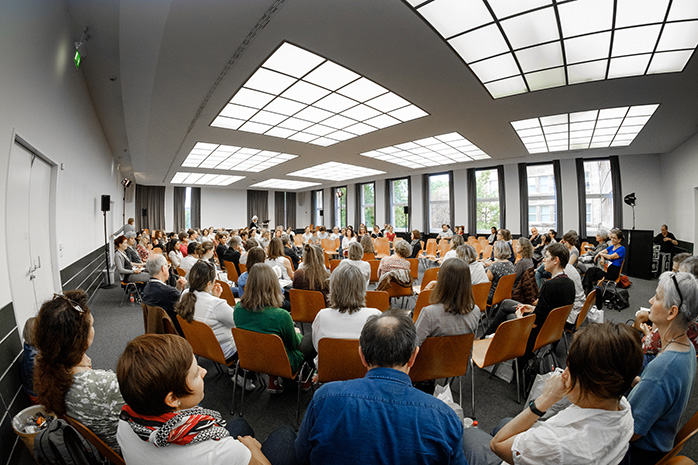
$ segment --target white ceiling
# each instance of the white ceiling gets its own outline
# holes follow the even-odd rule
[[[244,188],[270,178],[285,179],[286,174],[333,160],[385,171],[384,177],[484,166],[523,159],[533,161],[551,158],[549,154],[529,155],[510,123],[530,118],[604,108],[659,103],[659,108],[630,146],[559,153],[553,156],[596,156],[669,152],[698,131],[698,58],[694,55],[682,72],[593,82],[532,92],[494,100],[464,62],[408,4],[400,0],[126,0],[120,1],[66,0],[75,41],[87,25],[90,37],[81,69],[106,137],[125,174],[133,175],[138,184],[167,185],[177,171],[247,176],[226,188]],[[393,126],[326,147],[252,133],[210,127],[210,123],[256,69],[285,40],[327,58],[369,78],[428,112],[429,116]],[[358,155],[372,150],[456,131],[489,155],[492,159],[417,170]],[[257,173],[186,168],[180,166],[197,141],[295,154],[299,157]],[[318,180],[324,185],[339,184]]]

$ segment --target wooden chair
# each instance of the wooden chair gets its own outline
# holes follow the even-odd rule
[[[110,447],[91,430],[79,421],[69,416],[65,415],[63,418],[80,433],[80,435],[95,447],[101,455],[114,465],[125,465],[124,459]]]
[[[491,282],[484,282],[472,286],[473,293],[475,304],[479,309],[481,314],[486,314],[487,308],[487,300],[491,286]],[[479,320],[479,324],[481,324],[484,334],[485,328],[482,316]]]
[[[318,291],[295,289],[291,289],[289,293],[290,296],[291,314],[293,321],[303,323],[312,323],[318,312],[326,307],[326,303],[323,294]]]
[[[478,243],[478,241],[476,237],[474,236],[468,236],[466,243],[474,246],[475,243]]]
[[[230,307],[234,308],[237,302],[232,292],[230,285],[226,282],[219,280],[214,281],[221,286],[222,290],[220,297],[226,301]],[[227,261],[226,264],[227,266]]]
[[[301,378],[300,374],[305,363],[294,372],[292,368],[282,340],[278,335],[255,332],[233,327],[232,331],[239,357],[235,372],[236,378],[239,368],[244,371],[243,379],[245,384],[248,371],[294,380],[298,382],[298,389],[296,411],[296,421],[298,425],[300,408]],[[239,416],[243,416],[245,388],[242,390]],[[231,413],[234,413],[235,401],[235,394],[237,383],[233,383],[233,409]]]
[[[614,289],[616,289],[622,275],[622,271],[624,266],[625,260],[625,256],[619,270],[618,275],[615,280],[608,280],[605,278],[599,281],[596,285],[603,289],[601,294],[604,295],[609,285],[613,285]]]
[[[407,258],[408,262],[410,262],[410,273],[412,277],[412,280],[415,281],[418,279],[419,269],[419,262],[417,258]]]
[[[390,308],[390,297],[388,292],[384,291],[367,291],[365,299],[366,299],[366,307],[371,308],[375,308],[383,312]]]
[[[516,277],[516,273],[505,275],[500,278],[495,289],[490,308],[495,305],[498,304],[507,299],[510,299],[512,294],[514,284]]]
[[[246,264],[240,263],[239,264],[240,273],[243,273],[247,271]]]
[[[371,267],[371,271],[370,280],[371,283],[377,283],[379,279],[378,276],[378,269],[380,265],[380,261],[378,260],[370,260],[369,263]]]
[[[403,298],[402,304],[404,304],[404,297],[411,297],[413,294],[413,290],[412,286],[405,287],[400,285],[394,281],[390,281],[390,288],[386,289],[390,299],[399,297]]]
[[[364,253],[361,260],[366,261],[376,260],[375,253]]]
[[[415,307],[413,311],[413,320],[416,324],[418,318],[421,311],[424,307],[429,305],[429,301],[431,290],[426,290],[428,291],[423,291],[419,293],[416,301]]]
[[[437,280],[440,268],[436,267],[426,269],[423,275],[421,283],[418,288],[415,288],[415,292],[419,292],[423,289],[431,282]]]
[[[430,260],[435,261],[437,256],[437,246],[436,239],[428,239],[426,243],[426,249],[425,253],[426,259]]]
[[[341,259],[330,259],[330,268],[331,272],[333,272],[341,262]]]
[[[594,289],[587,296],[585,301],[580,312],[577,317],[574,329],[564,329],[565,333],[569,333],[572,334],[578,330],[585,320],[591,307],[596,301],[596,289]],[[564,338],[567,354],[569,351],[569,349],[566,336]]]
[[[443,258],[447,252],[451,249],[450,241],[446,239],[441,239],[438,244],[438,254],[439,258]]]
[[[119,307],[123,305],[124,301],[128,299],[130,295],[135,295],[135,302],[142,302],[142,297],[136,283],[120,280],[121,286],[124,291]]]
[[[485,245],[483,250],[482,253],[482,259],[487,259],[491,256],[492,252],[493,246],[489,244]]]
[[[295,246],[299,247],[303,247],[303,239],[302,235],[298,234],[295,234],[294,237],[293,241]]]
[[[364,366],[358,353],[359,343],[358,339],[340,339],[322,338],[318,343],[318,382],[323,383],[361,378],[367,373],[367,368]]]
[[[677,434],[674,443],[674,447],[655,465],[668,465],[676,463],[678,464],[685,463],[680,461],[672,462],[673,458],[679,454],[688,440],[698,433],[698,412],[696,412],[684,425]]]
[[[462,407],[462,376],[466,375],[473,346],[474,333],[460,335],[437,337],[429,337],[422,343],[414,364],[410,370],[409,375],[413,383],[421,381],[458,377],[460,398],[459,403]],[[471,408],[474,413],[474,392],[471,387]]]
[[[179,266],[176,270],[178,275],[181,277],[185,277],[186,275],[186,271],[180,267]]]
[[[179,335],[170,317],[163,308],[156,306],[151,306],[144,303],[140,303],[143,311],[144,325],[144,334],[174,334]]]
[[[517,359],[525,354],[526,350],[527,342],[535,321],[535,315],[530,314],[524,317],[506,321],[500,324],[492,338],[479,340],[474,342],[472,358],[473,362],[480,368],[482,368],[509,360],[514,360],[514,370],[516,375],[517,387],[517,402],[520,402],[520,389],[518,363]],[[474,375],[471,371],[472,381],[472,389],[474,393]],[[476,416],[473,409],[473,417]]]
[[[192,347],[194,354],[213,361],[219,373],[224,373],[219,364],[230,368],[234,363],[228,363],[225,358],[223,351],[211,327],[204,323],[194,320],[190,323],[185,320],[178,314],[177,319],[186,339]]]
[[[658,462],[657,465],[695,465],[695,462],[689,458],[685,456],[677,456],[672,458],[665,462],[663,461]]]
[[[237,282],[239,278],[236,267],[235,267],[234,263],[228,261],[224,261],[224,264],[226,269],[227,279],[232,282],[237,283]]]
[[[560,340],[563,334],[565,324],[568,316],[572,309],[573,304],[552,309],[546,318],[536,338],[533,349],[534,352],[539,350],[548,345],[556,342]],[[550,352],[557,366],[560,365],[554,350],[548,349],[546,353]]]
[[[376,251],[375,255],[376,259],[380,259],[386,257],[390,255],[390,242],[385,238],[380,238],[376,240]]]
[[[478,257],[479,257],[482,251],[482,245],[478,242],[471,244],[474,248]]]

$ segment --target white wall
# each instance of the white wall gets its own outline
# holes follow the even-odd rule
[[[663,199],[667,185],[661,182],[663,169],[660,156],[655,154],[624,156],[619,157],[621,172],[622,196],[635,192],[637,198],[635,210],[636,222],[636,229],[652,230],[658,233],[662,224],[670,222],[669,213],[674,209],[668,208]],[[633,228],[633,212],[631,207],[623,203],[623,227],[629,229]]]
[[[468,217],[467,213],[468,209],[467,186],[467,169],[461,169],[459,170],[454,170],[453,176],[454,186],[454,206],[455,210],[454,219],[454,226],[459,225],[465,225],[467,231]]]
[[[645,174],[644,180],[648,184],[655,182],[662,185],[663,193],[657,200],[657,204],[661,206],[655,212],[656,224],[666,223],[677,238],[698,244],[698,229],[696,229],[696,213],[698,207],[694,190],[698,185],[698,133],[671,152],[660,156],[661,176],[656,178],[649,173]]]
[[[247,195],[246,190],[234,189],[212,188],[201,188],[201,224],[202,228],[212,226],[216,228],[221,227],[232,229],[237,229],[249,225],[249,219],[247,219]],[[273,192],[269,192],[270,204],[269,211],[273,212],[273,204],[274,200]],[[273,213],[269,216],[273,219]]]
[[[104,244],[103,223],[100,202],[101,194],[109,194],[114,202],[108,217],[108,227],[117,229],[121,226],[122,196],[119,174],[95,113],[81,73],[72,64],[72,40],[64,3],[32,0],[4,0],[0,9],[0,56],[4,59],[0,70],[0,178],[6,186],[9,156],[13,142],[13,132],[30,144],[55,164],[65,166],[58,174],[56,193],[56,227],[54,248],[61,242],[63,251],[54,270],[62,269]],[[0,249],[0,305],[4,305],[11,300],[8,271],[14,267],[7,259],[4,240]],[[16,226],[6,216],[6,192],[0,188],[0,232],[17,234]],[[86,59],[84,66],[90,66]]]
[[[565,159],[560,161],[562,200],[563,217],[562,226],[558,225],[558,231],[568,231],[572,229],[579,232],[579,207],[577,191],[577,183],[576,164],[574,159]],[[595,234],[595,231],[587,231],[588,235]],[[528,231],[526,235],[531,234]]]

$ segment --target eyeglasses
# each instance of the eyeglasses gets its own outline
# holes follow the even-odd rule
[[[52,300],[60,299],[66,301],[71,308],[81,314],[83,314],[84,310],[75,302],[64,295],[62,294],[58,294],[54,293],[53,297],[54,296]]]
[[[683,299],[678,282],[676,278],[676,274],[672,273],[671,277],[677,291],[680,300],[678,308],[680,309],[682,305],[683,301]]]

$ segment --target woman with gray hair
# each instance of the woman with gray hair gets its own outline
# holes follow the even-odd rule
[[[411,253],[411,246],[407,241],[402,240],[395,242],[395,254],[382,258],[378,270],[378,277],[387,272],[401,269],[410,272],[410,263],[407,259]]]
[[[364,252],[364,250],[361,244],[356,242],[349,243],[348,255],[348,259],[340,261],[340,262],[335,272],[342,267],[350,266],[355,267],[361,271],[365,278],[367,287],[370,281],[371,269],[369,262],[362,260]]]
[[[486,272],[482,263],[478,261],[478,256],[474,247],[469,244],[465,244],[458,247],[456,250],[458,257],[464,260],[468,265],[470,270],[472,285],[489,282]]]
[[[598,260],[595,264],[594,259],[598,253],[606,249],[610,245],[608,242],[608,230],[604,228],[600,228],[597,230],[596,237],[597,245],[594,247],[590,244],[585,247],[587,249],[579,252],[584,254],[580,256],[577,265],[578,270],[582,273],[586,273],[587,270],[595,266],[601,267]]]
[[[648,363],[628,397],[632,410],[634,422],[634,434],[631,439],[628,454],[631,464],[654,464],[664,456],[673,447],[681,416],[688,402],[696,372],[696,352],[687,334],[688,325],[698,316],[698,282],[692,274],[685,272],[665,272],[660,277],[655,294],[649,301],[651,305],[649,318],[658,329],[662,344],[662,349],[656,357]]]
[[[461,246],[465,244],[463,237],[459,235],[455,235],[451,240],[451,247],[449,251],[445,253],[443,257],[440,260],[442,264],[447,260],[451,258],[456,258],[457,254],[456,250]]]
[[[372,316],[382,314],[378,309],[365,307],[366,282],[363,273],[355,266],[344,266],[334,270],[330,278],[330,308],[322,309],[317,315],[312,325],[312,341],[316,352],[321,338],[349,339],[359,339],[363,327],[367,319]]]
[[[493,296],[500,278],[505,275],[511,274],[515,273],[515,267],[509,259],[511,254],[510,244],[503,240],[499,240],[494,243],[493,253],[495,260],[487,269],[487,276],[492,283],[488,298],[488,305],[491,304]]]

